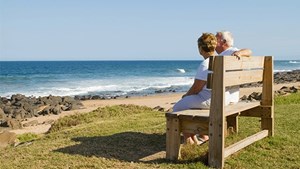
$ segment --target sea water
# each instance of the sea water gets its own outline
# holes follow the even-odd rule
[[[61,96],[90,95],[111,96],[140,95],[145,95],[163,92],[183,92],[187,91],[193,82],[193,79],[196,73],[197,68],[201,61],[195,61],[4,61],[0,62],[0,97],[10,97],[11,95],[19,93],[28,96],[46,96],[50,95]],[[274,72],[289,71],[300,69],[300,60],[282,60],[274,62]]]

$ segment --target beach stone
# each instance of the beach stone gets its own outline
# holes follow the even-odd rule
[[[26,112],[23,108],[16,108],[13,113],[13,116],[12,117],[18,120],[20,120],[26,117],[24,116],[27,114],[27,110]]]
[[[16,143],[17,138],[15,133],[7,131],[3,131],[5,132],[0,133],[0,148],[4,148],[8,146],[9,145],[14,145],[12,144]]]
[[[27,127],[34,126],[38,125],[38,120],[33,120],[29,122],[23,124],[23,127]]]
[[[51,111],[53,115],[54,114],[57,115],[61,113],[61,107],[59,105],[55,105],[57,106],[52,107]]]
[[[5,106],[3,109],[4,113],[9,115],[12,114],[13,114],[14,110],[11,106]]]
[[[4,97],[2,97],[1,96],[0,103],[4,104],[8,104],[6,103],[10,102],[8,98]]]
[[[247,100],[248,97],[245,95],[241,97],[240,100],[244,100],[243,101]]]
[[[258,92],[254,92],[250,94],[247,99],[248,100],[252,101],[257,100],[261,100],[262,94],[263,93]]]
[[[70,103],[75,100],[75,99],[69,96],[65,96],[63,97],[62,98],[62,103]]]
[[[297,88],[293,86],[291,87],[284,86],[279,90],[284,92],[287,93],[295,93],[299,90]]]
[[[0,108],[0,119],[2,119],[6,118],[6,114],[4,112],[2,108]]]
[[[22,125],[20,121],[15,119],[8,119],[7,121],[7,125],[12,129],[21,129],[22,127]]]
[[[22,100],[27,98],[25,97],[27,96],[20,94],[16,94],[11,96],[11,101],[17,102]]]
[[[82,103],[75,100],[72,102],[71,103],[68,110],[74,110],[83,108],[84,105]]]
[[[92,99],[93,100],[97,100],[102,98],[98,95],[94,95],[96,96],[92,96],[91,100]]]
[[[55,121],[52,119],[48,119],[50,120],[46,120],[41,124],[53,124]]]
[[[286,95],[287,93],[282,90],[277,90],[276,92],[275,90],[275,95]]]
[[[49,106],[45,107],[42,111],[39,112],[40,115],[49,115],[51,113],[50,109],[51,111],[51,107]]]
[[[164,112],[166,110],[164,108],[160,106],[157,106],[152,109],[154,110]]]

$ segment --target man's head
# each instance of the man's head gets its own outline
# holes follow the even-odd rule
[[[234,43],[234,40],[232,34],[228,31],[224,31],[220,32],[217,32],[216,36],[217,40],[217,43],[216,52],[219,54],[224,51],[230,47],[232,47]]]
[[[207,54],[212,56],[214,53],[215,49],[217,45],[217,39],[214,34],[210,33],[203,33],[201,37],[198,40],[198,48],[201,55],[205,54],[203,53],[207,53]]]

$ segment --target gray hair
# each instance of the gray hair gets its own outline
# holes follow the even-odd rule
[[[222,35],[222,40],[225,40],[227,45],[231,47],[234,45],[234,41],[232,33],[228,31],[224,31],[220,32],[216,32]]]

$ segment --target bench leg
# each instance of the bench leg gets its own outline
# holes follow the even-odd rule
[[[270,117],[272,118],[261,118],[261,129],[264,130],[265,130],[265,129],[269,131],[269,135],[268,133],[269,136],[274,136],[274,118]]]
[[[177,118],[171,118],[167,117],[167,122],[166,139],[166,158],[170,160],[178,160],[180,157],[180,140],[181,142],[180,135],[180,128],[179,119]]]
[[[267,109],[264,113],[264,117],[261,118],[261,128],[262,130],[266,130],[270,131],[268,133],[269,136],[274,136],[274,109],[273,107],[269,107],[269,109]]]
[[[238,133],[238,114],[233,114],[235,115],[227,116],[227,126],[228,134],[237,133]]]

